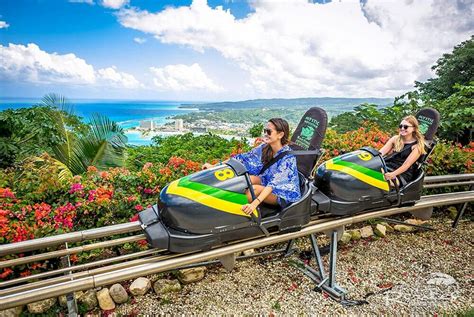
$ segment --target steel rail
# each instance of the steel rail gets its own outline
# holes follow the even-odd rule
[[[423,188],[426,189],[437,188],[446,187],[465,186],[474,184],[474,181],[460,181],[458,182],[439,183],[432,183],[424,185]]]
[[[244,242],[221,247],[208,251],[195,253],[152,263],[141,264],[134,266],[73,280],[16,293],[0,297],[0,309],[6,309],[45,299],[62,295],[68,293],[109,285],[121,281],[158,273],[204,261],[219,258],[234,253],[249,249],[261,247],[309,235],[313,233],[325,231],[379,217],[389,216],[410,211],[418,210],[439,205],[456,204],[474,201],[474,191],[452,193],[426,196],[413,206],[399,207],[376,211],[324,222],[304,228],[300,231],[255,239]]]
[[[116,271],[117,270],[124,269],[147,263],[160,261],[185,255],[186,254],[172,254],[164,256],[160,255],[139,259],[98,268],[92,270],[88,270],[68,275],[61,276],[54,278],[34,282],[5,289],[0,291],[0,298],[7,295],[19,293],[44,287],[64,282],[71,280],[75,280],[81,278],[88,277],[103,273]]]
[[[140,224],[137,220],[133,222],[108,226],[63,234],[54,236],[41,238],[2,245],[0,245],[0,256],[11,254],[23,253],[34,250],[60,245],[66,242],[70,243],[106,237],[117,234],[129,233],[141,230]],[[440,182],[445,182],[445,184],[440,184],[439,187],[450,186],[447,182],[467,180],[474,180],[474,173],[469,174],[450,175],[434,176],[427,176],[424,180],[424,184],[430,184]],[[458,182],[452,186],[459,186]]]
[[[55,246],[66,243],[81,242],[81,241],[90,240],[107,237],[118,234],[129,233],[142,230],[139,223],[140,222],[136,221],[134,222],[126,223],[97,228],[74,232],[41,238],[2,245],[0,247],[0,256],[11,254],[23,253],[26,252],[39,249]]]
[[[62,274],[69,272],[84,270],[92,267],[99,266],[121,261],[125,261],[130,259],[152,255],[159,252],[161,252],[164,250],[154,249],[148,249],[150,250],[141,251],[123,255],[91,262],[72,266],[40,273],[6,281],[0,282],[0,289],[16,284],[23,283],[33,279],[38,279],[52,276]]]
[[[69,255],[101,248],[105,248],[146,239],[146,235],[142,234],[111,240],[70,248],[55,251],[28,256],[9,260],[1,261],[0,264],[0,269],[29,263]]]
[[[467,174],[456,174],[446,175],[430,176],[426,176],[424,179],[424,184],[429,184],[439,182],[447,182],[456,181],[473,180],[474,178],[474,173],[471,173]]]

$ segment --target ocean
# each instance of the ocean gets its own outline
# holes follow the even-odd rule
[[[73,112],[85,120],[94,113],[99,113],[106,116],[117,123],[125,129],[128,129],[139,126],[139,122],[145,120],[152,120],[158,124],[162,124],[168,121],[170,117],[181,114],[185,114],[194,111],[198,109],[179,108],[181,104],[196,103],[189,101],[184,102],[176,101],[134,101],[112,100],[91,100],[85,99],[77,100],[71,99],[70,103],[73,107]],[[41,99],[12,99],[0,98],[0,111],[10,108],[15,109],[32,106],[40,103]],[[128,144],[135,145],[145,145],[150,144],[152,135],[143,136],[135,131],[125,131],[128,138]]]

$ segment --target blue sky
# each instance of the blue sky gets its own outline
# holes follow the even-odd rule
[[[474,33],[473,2],[466,0],[451,1],[433,0],[360,1],[351,0],[333,1],[278,0],[176,1],[114,0],[1,0],[0,5],[0,97],[39,97],[52,91],[73,98],[199,100],[238,100],[258,98],[333,97],[393,97],[411,89],[415,80],[425,80],[433,76],[430,68],[437,58]]]

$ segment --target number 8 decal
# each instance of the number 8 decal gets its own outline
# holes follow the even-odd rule
[[[226,168],[227,169],[220,170],[215,172],[214,174],[217,180],[218,179],[219,181],[223,181],[230,178],[233,178],[235,175],[232,169]]]

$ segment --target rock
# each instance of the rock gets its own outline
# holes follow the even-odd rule
[[[340,242],[344,244],[345,244],[351,241],[351,234],[348,232],[344,232],[342,236]]]
[[[389,224],[386,222],[381,222],[380,224],[384,226],[386,228],[386,232],[388,233],[393,232],[395,231],[393,227]]]
[[[245,250],[242,252],[244,256],[247,256],[252,255],[256,253],[255,249],[247,249],[249,250]]]
[[[178,280],[174,280],[162,279],[156,281],[153,286],[154,290],[157,295],[164,295],[168,293],[174,292],[178,292],[182,289],[181,285]]]
[[[456,207],[452,206],[450,206],[447,210],[449,213],[449,217],[453,220],[455,219],[458,213],[458,211]]]
[[[395,225],[394,228],[397,231],[407,233],[407,232],[411,232],[415,231],[415,228],[411,226],[405,225]]]
[[[62,307],[67,307],[67,300],[66,295],[62,295],[58,297],[59,301],[59,305]],[[74,292],[74,297],[75,295],[76,300],[83,295],[83,292],[81,291],[77,291],[79,292]]]
[[[110,310],[115,309],[115,304],[113,300],[110,295],[109,290],[108,288],[104,288],[97,292],[97,297],[99,305],[102,310]]]
[[[199,267],[195,268],[185,269],[179,271],[178,274],[178,278],[181,283],[186,284],[187,284],[199,281],[203,279],[206,271],[206,267]]]
[[[386,227],[384,225],[378,224],[377,224],[374,230],[374,232],[377,236],[381,237],[385,237],[386,235]]]
[[[431,285],[442,286],[448,286],[452,285],[456,283],[456,281],[453,277],[449,275],[444,273],[436,272],[437,273],[433,273],[429,276],[431,277],[427,282],[427,284]]]
[[[97,307],[98,303],[97,294],[95,290],[89,290],[86,292],[81,296],[77,298],[78,302],[84,305],[87,310],[91,310]]]
[[[419,226],[424,224],[428,221],[425,221],[417,219],[408,219],[404,221],[405,223],[413,225],[417,225]]]
[[[109,291],[110,295],[114,301],[115,303],[119,304],[124,303],[128,301],[128,295],[125,289],[121,284],[117,283],[111,286]]]
[[[57,298],[50,298],[44,300],[28,304],[27,307],[29,312],[33,314],[42,314],[46,312],[57,303]]]
[[[135,296],[139,296],[143,295],[148,292],[148,291],[151,287],[151,282],[148,278],[141,277],[137,279],[130,285],[130,292]]]
[[[361,234],[360,230],[354,229],[356,230],[352,230],[348,231],[351,235],[351,239],[355,241],[361,239]]]
[[[361,236],[362,238],[366,238],[370,237],[374,235],[373,230],[371,226],[366,226],[360,229]]]
[[[24,307],[24,305],[20,306],[19,306],[4,310],[1,310],[0,313],[0,317],[16,317],[20,316],[23,311]]]

